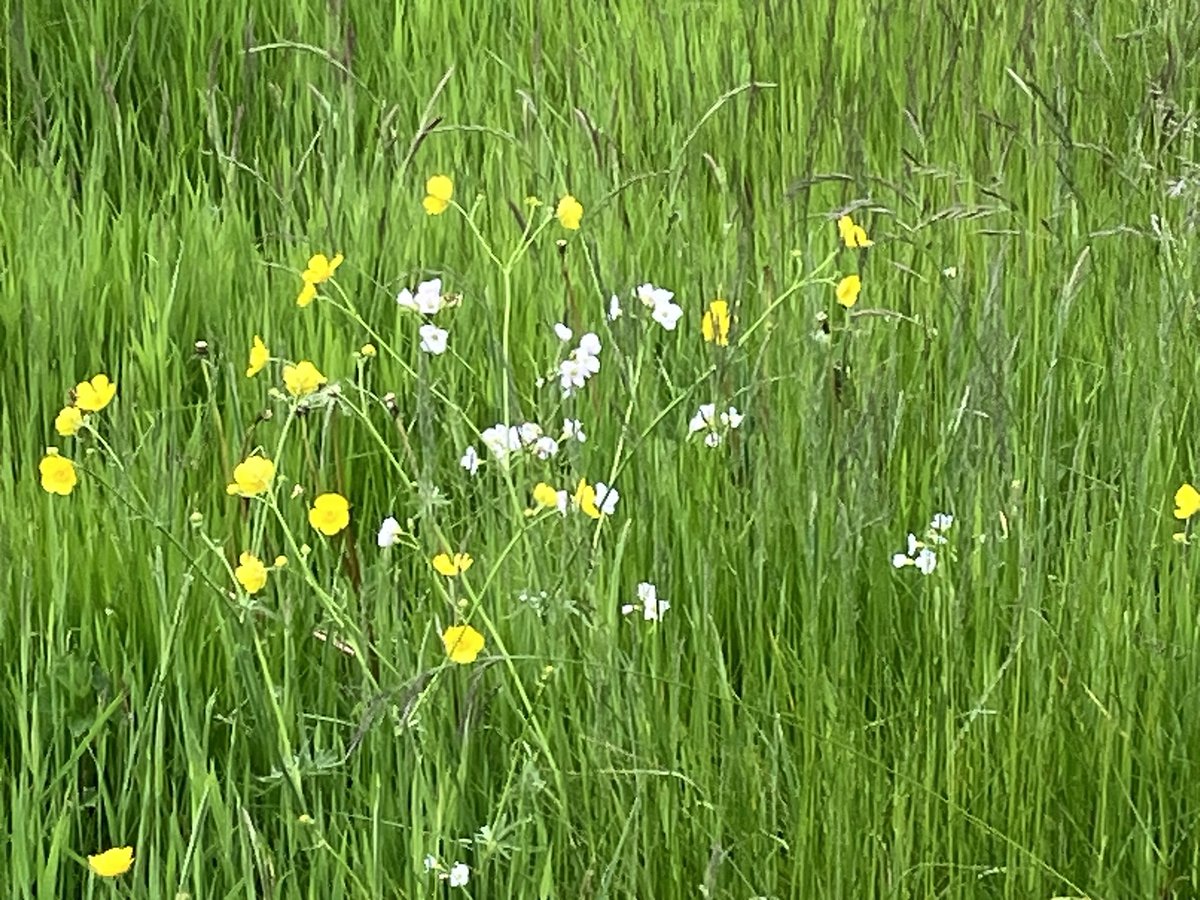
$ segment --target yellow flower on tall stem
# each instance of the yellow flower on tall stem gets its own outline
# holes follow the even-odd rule
[[[57,433],[61,436],[74,436],[80,431],[84,423],[84,417],[79,408],[74,406],[67,406],[62,409],[55,418],[54,426]]]
[[[584,210],[582,205],[572,194],[565,194],[558,202],[556,206],[555,215],[561,226],[568,230],[579,230]]]
[[[728,302],[723,299],[715,299],[709,305],[703,316],[701,324],[702,335],[706,343],[715,343],[719,346],[728,346],[731,321]]]
[[[252,377],[265,367],[270,358],[270,354],[269,350],[259,335],[255,334],[253,339],[253,343],[249,353],[248,367],[246,371],[246,377]]]
[[[45,455],[39,463],[40,482],[43,489],[49,493],[65,496],[71,493],[77,482],[77,476],[74,464],[68,459],[59,455],[56,448],[48,448]]]
[[[1200,511],[1200,492],[1189,483],[1184,483],[1176,492],[1174,497],[1175,505],[1174,515],[1177,519],[1186,520]]]
[[[836,298],[838,303],[848,309],[855,305],[861,291],[861,280],[859,275],[851,274],[841,279],[836,287]]]
[[[347,527],[350,519],[349,512],[349,504],[346,498],[336,493],[324,493],[315,498],[308,514],[309,521],[311,526],[326,536],[331,536],[335,535]]]
[[[451,661],[457,664],[468,664],[474,662],[486,644],[481,633],[469,625],[457,625],[446,628],[442,635],[443,644],[447,655]]]
[[[430,562],[436,571],[446,577],[455,577],[464,573],[470,568],[474,561],[468,553],[456,553],[452,555],[443,552],[435,555]]]
[[[449,207],[454,188],[452,179],[447,175],[438,174],[429,178],[426,183],[426,195],[423,201],[423,208],[428,215],[440,215]]]
[[[282,373],[285,386],[290,394],[298,399],[313,393],[322,385],[327,383],[327,379],[315,366],[312,362],[304,360],[294,365],[285,365]]]
[[[838,218],[837,223],[839,234],[845,245],[850,248],[866,248],[872,246],[874,242],[868,239],[865,229],[854,222],[851,216],[845,215]]]
[[[88,856],[88,867],[95,875],[105,878],[113,878],[125,874],[132,866],[134,857],[133,848],[129,846],[110,849],[98,854]]]
[[[227,485],[226,490],[228,494],[249,497],[264,493],[269,490],[275,473],[275,465],[270,459],[259,454],[254,454],[236,466],[233,475],[233,482]]]
[[[306,269],[301,273],[303,285],[297,299],[297,306],[304,307],[310,304],[317,295],[316,286],[329,280],[344,260],[343,254],[338,253],[331,259],[324,254],[318,253],[309,258]]]
[[[88,381],[80,382],[75,389],[75,404],[81,410],[89,412],[96,412],[105,408],[115,396],[117,384],[111,381],[106,374],[100,373]]]

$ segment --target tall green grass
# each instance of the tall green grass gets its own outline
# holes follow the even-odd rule
[[[421,860],[469,863],[472,897],[1192,897],[1199,896],[1196,549],[1173,542],[1172,492],[1196,476],[1198,129],[1200,35],[1187,4],[630,3],[79,3],[5,2],[0,190],[0,881],[13,897],[432,897],[451,891]],[[277,369],[245,379],[246,350],[257,332],[279,357],[313,359],[364,415],[314,414],[292,423],[279,502],[307,561],[268,523],[257,551],[290,553],[253,615],[239,614],[227,567],[254,536],[253,518],[223,488],[247,448],[278,441],[287,407],[266,394]],[[589,440],[565,453],[557,475],[616,482],[620,508],[601,524],[520,514],[540,468],[466,476],[457,459],[488,424],[580,417]],[[527,198],[575,194],[587,209],[578,234],[548,228],[504,279],[458,214],[428,218],[419,205],[426,177],[447,172],[493,246],[513,247]],[[473,666],[447,666],[437,631],[456,616],[427,560],[444,538],[477,558],[468,580],[489,647]],[[424,359],[393,295],[435,273],[465,299],[450,321],[452,354]],[[533,386],[561,354],[549,326],[560,319],[605,341],[601,374],[567,405]],[[51,424],[73,384],[102,370],[119,381],[118,400],[98,418],[120,466],[92,442],[58,439]],[[892,568],[889,560],[939,510],[957,517],[934,574]],[[706,401],[735,402],[748,420],[716,451],[686,439],[687,419]],[[633,320],[629,289],[647,280],[674,290],[686,313],[675,334]],[[324,540],[304,523],[303,504],[319,490],[341,490],[354,504],[348,540]],[[49,443],[80,462],[80,486],[66,499],[40,490],[36,464]],[[348,257],[312,308],[295,308],[298,274],[313,251]],[[702,343],[699,317],[715,296],[729,298],[738,319],[729,349]],[[136,848],[134,869],[111,884],[90,877],[85,856],[124,843]],[[645,580],[673,604],[659,624],[619,614]],[[419,549],[376,549],[374,531],[385,514],[413,520]],[[864,254],[839,247],[833,216],[851,207],[877,243]],[[832,302],[835,277],[859,270],[865,288],[852,316]],[[394,349],[361,366],[353,354],[369,338]],[[622,293],[628,315],[606,323],[609,294]],[[313,629],[354,639],[353,657]],[[828,344],[813,338],[823,311],[834,331]],[[336,310],[349,301],[375,334]]]

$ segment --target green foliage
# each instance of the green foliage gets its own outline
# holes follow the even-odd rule
[[[465,897],[1194,897],[1200,894],[1195,703],[1200,667],[1194,548],[1173,542],[1172,492],[1195,477],[1197,224],[1200,220],[1199,34],[1187,3],[873,4],[864,2],[503,4],[298,2],[88,4],[6,0],[0,139],[0,881],[14,898],[105,896],[85,856],[130,843],[137,859],[117,890],[135,897],[358,898],[448,896],[424,855],[471,865]],[[589,433],[552,462],[465,474],[461,450],[492,422],[538,420],[551,432],[569,414]],[[313,360],[349,404],[292,416],[275,364],[247,380],[247,351],[258,333],[280,360]],[[451,352],[428,358],[394,294],[436,275],[463,300],[447,317]],[[602,336],[602,370],[577,397],[561,401],[554,381],[556,321]],[[621,490],[613,517],[523,515],[535,481],[571,490],[580,476]],[[120,385],[94,437],[58,438],[52,425],[72,386],[100,371]],[[278,514],[225,493],[234,465],[256,447],[280,448]],[[889,563],[938,510],[957,517],[932,575]],[[745,424],[714,450],[687,435],[688,418],[706,401],[746,412]],[[231,569],[243,550],[290,559],[252,603],[237,593]],[[673,290],[686,313],[674,333],[654,326],[629,292],[646,280]],[[467,617],[487,636],[485,653],[471,666],[447,665],[440,630]],[[306,505],[324,490],[350,498],[350,530],[328,539],[308,527]],[[48,444],[77,460],[80,483],[68,498],[42,492],[36,466]],[[347,259],[310,308],[294,304],[308,256],[342,251]],[[549,224],[508,267],[509,253],[567,191],[586,209],[578,233]],[[700,316],[714,297],[728,298],[736,323],[727,349],[700,340]],[[427,177],[451,174],[460,208],[432,218],[420,207]],[[672,607],[657,624],[619,612],[649,580]],[[833,219],[849,209],[876,243],[866,252],[841,247]],[[476,562],[461,580],[436,575],[428,557],[465,548]],[[374,532],[389,513],[411,528],[404,544],[380,552]],[[833,302],[837,277],[859,272],[863,294],[850,312]],[[613,292],[627,315],[606,321]]]

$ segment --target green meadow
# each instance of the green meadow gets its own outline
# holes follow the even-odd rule
[[[0,884],[12,898],[731,898],[1200,898],[1200,575],[1197,408],[1200,259],[1200,29],[1187,2],[893,3],[878,0],[474,3],[248,0],[220,3],[2,0],[0,191]]]

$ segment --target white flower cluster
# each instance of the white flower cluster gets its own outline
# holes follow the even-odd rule
[[[419,283],[415,293],[406,287],[400,291],[396,299],[397,304],[403,309],[425,316],[433,316],[448,306],[453,305],[457,301],[448,295],[443,294],[441,278]],[[441,355],[447,350],[448,331],[428,322],[419,327],[420,347],[423,352],[433,355]]]
[[[651,318],[668,331],[674,331],[683,313],[682,307],[673,302],[674,293],[649,283],[645,283],[638,286],[634,291],[635,298],[651,311]],[[610,299],[608,314],[609,321],[614,321],[622,316],[623,310],[618,296],[614,294]]]
[[[656,586],[651,583],[643,582],[638,584],[637,590],[638,604],[626,604],[621,607],[622,615],[628,615],[640,609],[645,621],[660,621],[663,615],[671,606],[670,602],[658,598]]]
[[[578,346],[558,366],[558,377],[563,397],[569,397],[585,386],[586,382],[600,370],[600,359],[601,343],[596,333],[588,332],[580,338]],[[571,329],[560,323],[555,325],[555,333],[562,342],[569,342],[573,336]]]
[[[689,436],[701,433],[705,433],[704,442],[708,447],[714,448],[720,445],[728,432],[738,428],[744,420],[744,415],[732,406],[718,415],[714,403],[700,405],[698,412],[689,421]]]
[[[470,877],[470,869],[465,863],[456,862],[447,869],[437,858],[430,854],[425,857],[423,863],[426,872],[436,872],[439,878],[446,881],[450,887],[464,887],[468,884]]]
[[[545,433],[540,425],[531,421],[516,426],[503,423],[497,423],[483,430],[480,436],[484,446],[496,460],[506,465],[515,454],[527,453],[543,461],[550,459],[557,455],[563,442],[573,440],[583,443],[587,437],[578,419],[564,419],[561,435],[555,438]],[[474,445],[469,445],[464,452],[459,464],[471,475],[475,475],[482,462],[481,456]]]
[[[918,539],[914,533],[909,533],[907,539],[907,553],[897,553],[893,555],[892,564],[895,568],[914,567],[924,575],[929,575],[935,570],[937,563],[937,555],[934,548],[948,543],[945,534],[953,524],[953,515],[938,512],[933,518],[923,540]]]

